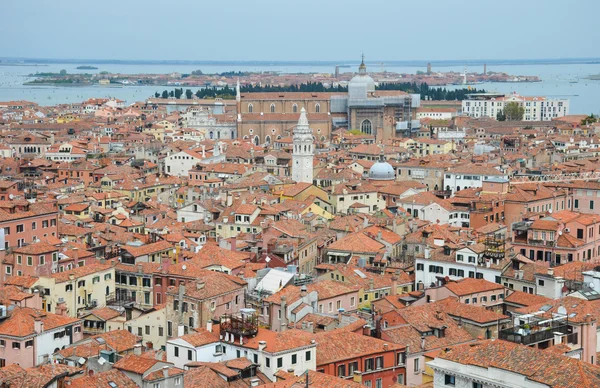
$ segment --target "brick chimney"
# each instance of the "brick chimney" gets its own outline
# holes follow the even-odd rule
[[[163,274],[164,273],[168,273],[168,272],[171,262],[170,258],[168,256],[166,257],[162,257],[161,262],[161,266]]]
[[[286,296],[281,296],[280,303],[281,320],[280,324],[282,332],[286,330],[287,328],[287,305]]]
[[[59,298],[55,310],[57,315],[66,316],[67,314],[67,309],[65,300],[63,298]]]
[[[399,271],[395,271],[397,272],[392,276],[391,280],[392,280],[391,286],[390,295],[394,296],[397,295],[398,279]]]
[[[44,323],[40,317],[36,317],[34,320],[34,330],[36,334],[41,334],[44,330]]]

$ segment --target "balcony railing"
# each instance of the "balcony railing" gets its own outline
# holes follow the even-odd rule
[[[499,334],[499,339],[521,344],[526,345],[539,343],[553,338],[558,332],[562,335],[570,335],[568,321],[559,322],[553,321],[552,323],[542,326],[537,326],[533,325],[531,329],[526,325],[519,326],[502,330]]]
[[[554,245],[554,241],[550,241],[534,239],[530,239],[527,241],[529,245],[535,245],[542,246],[553,247]]]

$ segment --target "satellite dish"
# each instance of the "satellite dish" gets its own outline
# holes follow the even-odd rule
[[[186,270],[187,268],[188,267],[184,264],[182,267],[183,270]]]
[[[595,284],[592,282],[590,282],[589,285],[590,288],[593,289],[595,288]]]
[[[558,235],[562,235],[563,231],[562,233],[562,230],[559,230],[558,233]]]
[[[567,311],[565,307],[563,306],[559,306],[558,310],[557,311],[558,314],[563,315],[567,315]]]
[[[13,199],[14,197],[13,193],[12,195],[11,193],[9,196],[9,199]]]

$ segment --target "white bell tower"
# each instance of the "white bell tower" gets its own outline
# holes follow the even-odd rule
[[[305,109],[302,107],[299,120],[297,125],[293,132],[292,174],[292,179],[296,182],[313,183],[313,162],[314,148],[312,131],[308,123]]]

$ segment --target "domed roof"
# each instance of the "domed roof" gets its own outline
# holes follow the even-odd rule
[[[372,77],[371,77],[367,74],[358,74],[351,79],[349,83],[350,87],[358,85],[365,85],[366,87],[367,92],[374,92],[375,90],[375,82]]]
[[[348,85],[348,90],[350,99],[363,99],[368,97],[368,94],[375,91],[375,81],[367,73],[366,66],[364,63],[364,56],[363,54],[361,63],[359,67],[359,74],[353,77],[350,81]]]
[[[393,167],[389,163],[382,161],[376,163],[370,168],[369,173],[369,179],[374,180],[395,180],[395,173]]]

